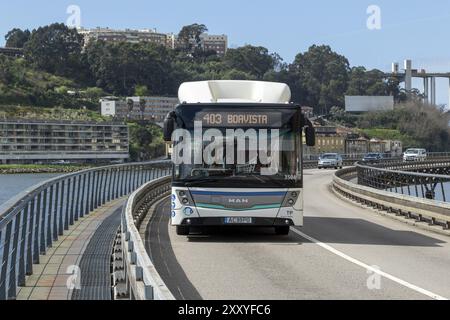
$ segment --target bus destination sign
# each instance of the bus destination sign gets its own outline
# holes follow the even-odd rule
[[[280,128],[282,121],[280,112],[223,112],[210,111],[206,112],[199,112],[196,114],[195,121],[201,121],[204,127],[252,127],[259,128],[257,127],[268,128]]]

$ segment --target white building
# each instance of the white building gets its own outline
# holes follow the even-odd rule
[[[175,109],[179,102],[178,98],[170,97],[154,96],[152,97],[129,97],[124,100],[120,100],[114,97],[107,97],[100,100],[101,106],[101,114],[104,116],[111,116],[120,119],[145,120],[153,122],[157,124],[162,124],[167,114]],[[132,100],[133,103],[131,111],[128,100]],[[141,101],[144,101],[144,111],[141,110]]]
[[[121,30],[117,30],[106,28],[101,28],[89,29],[79,28],[78,33],[84,36],[85,45],[92,41],[96,41],[100,40],[108,42],[128,42],[132,43],[147,42],[158,44],[170,48],[175,49],[175,35],[171,33],[161,33],[154,29],[147,29],[135,30],[129,29]]]
[[[174,33],[163,33],[159,32],[155,29],[148,29],[134,30],[132,29],[118,30],[106,28],[100,28],[88,29],[80,28],[76,31],[84,37],[84,42],[85,46],[91,42],[101,40],[107,42],[128,42],[132,43],[147,42],[162,45],[168,48],[174,49],[178,46],[177,37]],[[223,56],[226,52],[228,47],[228,37],[225,35],[211,35],[204,33],[200,36],[202,49],[206,51],[213,50],[219,55]]]

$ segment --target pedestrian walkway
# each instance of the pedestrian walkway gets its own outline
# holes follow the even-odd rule
[[[126,197],[109,202],[98,208],[89,214],[78,220],[64,235],[59,237],[58,241],[54,242],[52,248],[48,249],[46,255],[41,255],[39,259],[40,264],[33,265],[33,274],[26,277],[26,285],[18,289],[17,300],[71,300],[74,286],[81,283],[79,276],[82,275],[83,270],[80,269],[80,263],[84,253],[91,239],[100,225],[111,215],[124,204]]]

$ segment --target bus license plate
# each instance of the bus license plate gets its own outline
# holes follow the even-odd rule
[[[227,217],[224,219],[224,223],[227,224],[252,224],[253,221],[251,217]]]

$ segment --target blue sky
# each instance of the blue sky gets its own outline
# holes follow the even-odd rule
[[[54,22],[65,22],[68,17],[66,10],[69,5],[78,5],[81,10],[81,24],[85,27],[136,28],[155,28],[162,32],[178,32],[182,26],[196,22],[206,24],[211,33],[228,34],[231,47],[247,44],[262,45],[275,52],[279,53],[287,62],[291,62],[297,53],[305,51],[311,44],[328,44],[336,51],[346,56],[352,66],[357,65],[389,71],[391,62],[412,58],[414,68],[424,68],[430,71],[450,72],[450,43],[447,39],[450,28],[450,1],[446,0],[421,1],[417,0],[369,0],[342,0],[338,1],[324,0],[258,0],[229,0],[225,1],[205,0],[170,0],[158,1],[130,0],[124,1],[48,0],[34,1],[17,0],[0,2],[0,45],[4,44],[4,33],[15,27],[32,29],[36,27]],[[381,30],[367,30],[366,21],[369,16],[366,12],[368,5],[378,5],[381,10]],[[447,80],[438,80],[438,103],[447,104],[449,87]],[[422,89],[422,83],[416,82],[417,88]]]

